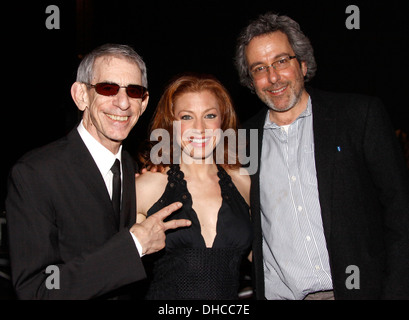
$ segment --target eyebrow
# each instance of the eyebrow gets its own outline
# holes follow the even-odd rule
[[[209,108],[203,111],[205,112],[202,113],[206,113],[212,110],[216,110],[217,112],[217,107],[213,107]],[[183,109],[179,111],[178,114],[178,115],[183,112],[191,113],[195,113],[192,111],[190,111],[188,110]]]
[[[274,60],[273,62],[277,61],[280,58],[286,56],[291,56],[292,54],[284,52],[279,54],[275,56],[274,56],[273,60]],[[263,62],[256,62],[252,63],[249,67],[250,70],[259,65],[265,65],[265,63]]]

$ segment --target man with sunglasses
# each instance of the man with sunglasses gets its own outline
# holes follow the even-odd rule
[[[181,206],[176,202],[158,212],[141,224],[136,224],[136,205],[134,176],[137,171],[136,165],[128,153],[122,150],[122,143],[147,107],[148,99],[146,66],[140,56],[129,46],[108,44],[95,49],[82,60],[77,72],[77,80],[72,86],[71,92],[74,102],[83,113],[82,122],[65,137],[49,145],[26,154],[13,168],[10,176],[6,204],[12,279],[18,298],[23,299],[79,299],[128,297],[131,289],[138,289],[137,281],[145,278],[145,272],[141,259],[142,255],[155,252],[165,247],[165,230],[191,225],[187,220],[162,221]]]
[[[246,128],[258,129],[258,170],[251,178],[251,209],[255,230],[253,253],[255,293],[258,299],[300,299],[315,300],[340,299],[409,299],[409,179],[403,156],[386,112],[378,99],[361,95],[336,94],[305,87],[305,82],[313,78],[316,68],[312,46],[296,22],[286,16],[267,13],[249,24],[239,36],[236,54],[236,63],[242,84],[254,91],[263,103],[262,110],[246,123]]]

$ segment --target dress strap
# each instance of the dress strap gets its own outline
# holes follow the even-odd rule
[[[222,166],[218,165],[217,164],[218,170],[219,182],[221,189],[223,199],[225,199],[229,201],[240,201],[240,202],[245,208],[249,208],[248,204],[247,203],[244,199],[241,194],[237,189],[231,178],[231,177],[225,170]]]
[[[174,180],[178,180],[179,181],[184,179],[184,175],[180,168],[179,164],[172,164],[170,167],[170,168],[167,173],[168,175],[168,181]]]

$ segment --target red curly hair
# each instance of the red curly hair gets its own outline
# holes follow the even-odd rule
[[[214,77],[210,75],[188,74],[184,74],[176,77],[166,88],[158,104],[152,119],[149,132],[150,134],[157,129],[165,129],[169,134],[171,146],[173,145],[173,124],[176,119],[174,113],[174,103],[178,97],[186,93],[197,93],[205,91],[211,92],[216,98],[219,105],[221,117],[221,129],[224,133],[227,129],[233,130],[237,138],[238,117],[234,109],[232,100],[226,88]],[[159,142],[154,141],[150,141],[144,146],[144,150],[138,156],[139,161],[143,167],[149,167],[153,165],[150,156],[150,151],[154,145]],[[229,158],[231,159],[232,155],[229,156],[229,148],[224,148],[224,162],[220,165],[231,168],[238,168],[241,166],[238,161],[237,154],[237,142],[236,145],[235,163],[229,163]],[[172,147],[169,154],[170,163],[174,163]],[[161,163],[165,167],[170,164],[165,163]],[[215,158],[215,150],[214,152],[214,160]]]

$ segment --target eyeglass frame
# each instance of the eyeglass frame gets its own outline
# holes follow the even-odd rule
[[[127,86],[120,86],[119,84],[112,82],[102,82],[94,84],[86,83],[85,82],[83,83],[87,86],[95,89],[97,93],[103,96],[111,97],[116,96],[121,88],[125,88],[126,93],[129,98],[136,99],[142,99],[142,102],[147,97],[148,93],[148,89],[145,87],[141,85],[135,84],[130,84]],[[114,95],[106,95],[99,93],[96,89],[97,86],[99,85],[103,85],[105,84],[114,85],[119,87],[117,93]],[[138,98],[132,97],[130,96],[128,92],[128,87],[130,86],[139,87],[143,89],[142,92],[142,96]]]
[[[297,59],[297,57],[296,55],[292,56],[288,55],[280,58],[269,65],[264,65],[252,68],[254,69],[250,71],[254,78],[255,73],[256,74],[262,75],[267,74],[267,73],[272,66],[273,68],[275,71],[285,70],[288,66],[282,69],[276,69],[278,68],[274,65],[285,58],[289,57],[288,58],[290,62],[293,59]],[[265,73],[263,72],[255,72],[255,70],[253,70],[261,67],[264,67],[266,71]]]

